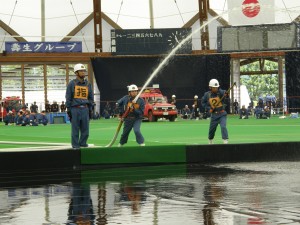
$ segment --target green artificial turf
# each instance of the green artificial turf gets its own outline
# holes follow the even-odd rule
[[[229,143],[247,143],[270,142],[291,142],[300,140],[300,120],[287,118],[282,120],[275,116],[268,120],[264,119],[258,119],[251,118],[247,120],[240,120],[238,116],[228,115],[227,126],[229,134]],[[154,123],[146,122],[142,123],[141,131],[145,138],[145,142],[147,146],[171,145],[181,145],[208,144],[207,138],[208,134],[209,120],[185,120],[179,119],[174,122],[164,121],[152,122]],[[22,144],[18,145],[17,142],[40,142],[63,143],[70,143],[71,135],[71,124],[51,124],[47,126],[29,127],[5,126],[1,122],[0,129],[0,141],[9,141],[14,142],[9,144],[0,143],[0,148],[23,147],[31,146],[31,144],[26,145]],[[105,146],[110,142],[113,137],[119,122],[117,119],[101,120],[90,121],[90,135],[88,143],[98,146]],[[126,146],[137,146],[133,131],[132,131]],[[222,144],[220,128],[219,126],[216,132],[215,143]],[[114,145],[115,147],[118,143],[122,130],[122,128]]]

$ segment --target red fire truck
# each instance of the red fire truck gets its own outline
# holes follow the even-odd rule
[[[144,118],[148,119],[151,122],[155,122],[160,118],[165,118],[173,122],[177,117],[177,113],[178,113],[175,105],[167,102],[167,97],[162,94],[159,88],[148,87],[150,88],[145,88],[145,90],[141,93],[140,97],[144,99],[145,103]]]
[[[22,105],[21,100],[19,96],[10,96],[12,97],[7,97],[3,99],[0,100],[1,104],[0,105],[0,121],[3,121],[3,119],[7,114],[9,110],[13,111],[14,112],[18,112],[22,107]]]

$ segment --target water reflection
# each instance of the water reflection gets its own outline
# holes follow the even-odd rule
[[[207,225],[216,225],[214,215],[217,211],[220,211],[220,203],[224,197],[225,193],[224,187],[217,184],[221,179],[222,178],[218,175],[212,175],[207,177],[206,177],[204,189],[203,196],[205,200],[205,204],[202,211],[203,212],[203,216],[204,224]]]
[[[87,183],[87,185],[83,184],[73,184],[72,189],[71,201],[70,201],[68,213],[68,220],[67,224],[69,225],[76,224],[89,225],[93,225],[94,223],[95,216],[94,214],[93,205],[90,192],[90,187]]]
[[[129,203],[130,206],[131,204],[131,213],[134,214],[140,213],[142,202],[145,202],[146,198],[145,189],[146,189],[144,184],[140,182],[140,183],[135,182],[131,183],[126,182],[122,184],[120,190],[120,197],[119,201],[121,202],[123,201]]]
[[[164,225],[171,224],[237,225],[260,224],[285,224],[292,225],[300,223],[299,191],[300,185],[300,162],[286,162],[276,163],[245,163],[208,166],[190,165],[177,165],[142,167],[89,170],[77,171],[67,171],[40,173],[1,174],[0,185],[0,224],[17,225],[22,224],[29,225],[87,224],[91,225],[122,224]]]

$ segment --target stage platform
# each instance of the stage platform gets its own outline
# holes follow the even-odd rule
[[[185,145],[130,147],[114,147],[108,148],[102,147],[84,148],[80,150],[75,150],[65,147],[47,150],[44,146],[40,151],[37,147],[33,150],[29,148],[18,151],[13,150],[9,151],[4,150],[0,151],[0,169],[5,170],[48,169],[53,168],[60,169],[77,169],[99,167],[125,167],[139,165],[179,164],[204,164],[223,163],[246,162],[277,161],[285,161],[300,160],[300,142],[278,142],[274,143],[225,144],[207,145]]]

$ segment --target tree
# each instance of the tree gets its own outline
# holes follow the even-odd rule
[[[278,89],[279,85],[278,78],[278,74],[263,74],[259,75],[245,75],[241,76],[241,84],[246,86],[248,90],[250,96],[253,100],[257,100],[259,96],[266,96],[267,94],[274,95],[278,98],[279,97],[279,93]],[[241,72],[243,72],[260,71],[259,62],[255,62],[241,67]],[[265,60],[264,70],[278,70],[278,64],[275,62]]]

